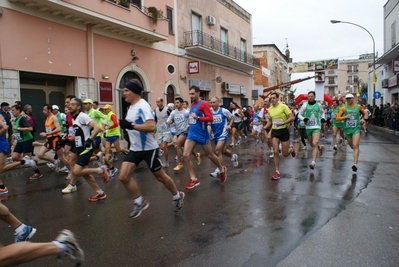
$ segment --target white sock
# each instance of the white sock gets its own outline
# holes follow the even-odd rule
[[[140,205],[142,204],[144,200],[142,196],[140,194],[140,196],[134,199],[134,203]]]
[[[58,241],[51,241],[58,247],[59,251],[59,255],[62,256],[64,255],[67,249],[67,245],[65,243],[61,243]]]
[[[180,194],[178,191],[174,196],[173,194],[173,199],[176,200],[181,198]]]
[[[103,168],[98,168],[98,173],[100,174],[104,172]]]
[[[100,195],[104,194],[104,191],[100,189],[100,190],[95,191]]]
[[[14,230],[16,234],[22,233],[24,228],[26,227],[26,225],[22,223],[21,222],[21,226],[20,224],[17,228],[14,229],[16,230]]]

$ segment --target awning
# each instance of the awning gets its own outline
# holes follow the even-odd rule
[[[399,58],[399,44],[396,45],[396,46],[392,48],[387,52],[379,58],[376,60],[376,64],[387,64],[391,62],[392,62],[392,60]]]

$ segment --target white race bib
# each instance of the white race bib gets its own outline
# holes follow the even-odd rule
[[[48,135],[52,130],[51,128],[46,127],[45,130]]]
[[[316,118],[309,118],[309,119],[306,125],[309,126],[315,126],[316,124]]]
[[[357,122],[358,121],[349,119],[347,120],[346,121],[346,127],[348,127],[352,128],[357,126]]]
[[[190,116],[189,119],[189,124],[196,124],[197,120]]]
[[[283,123],[283,120],[281,119],[275,119],[277,120],[273,120],[273,128],[278,128],[282,126],[283,125],[279,125]]]
[[[18,140],[16,141],[21,140],[21,136],[20,133],[14,133],[13,135],[15,140]]]
[[[80,136],[75,136],[75,146],[78,147],[82,147],[83,146],[82,139]]]
[[[215,115],[213,115],[213,124],[223,123],[222,122],[222,116],[219,114]]]

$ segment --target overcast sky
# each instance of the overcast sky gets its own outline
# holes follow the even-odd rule
[[[375,49],[379,56],[384,53],[383,48],[383,6],[388,2],[386,0],[274,0],[233,0],[252,15],[253,44],[274,44],[284,53],[287,41],[294,62],[327,59],[334,58],[341,59],[358,58],[359,54],[373,53],[372,39],[366,31],[356,26],[345,24],[331,24],[330,19],[352,22],[360,25],[367,29],[373,36],[375,40]],[[306,92],[314,83],[306,82],[292,86],[302,92]],[[292,80],[310,75],[306,74],[292,74]]]

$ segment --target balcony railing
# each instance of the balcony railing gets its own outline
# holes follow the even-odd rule
[[[106,1],[124,8],[130,9],[131,5],[134,8],[136,8],[142,12],[144,14],[150,17],[152,17],[152,13],[147,9],[149,8],[138,4],[133,1],[127,0],[104,0]],[[167,19],[167,18],[163,16],[163,11],[159,9],[157,15],[158,19]]]
[[[260,68],[260,59],[254,57],[254,55],[248,53],[244,50],[227,44],[227,43],[220,40],[210,35],[198,30],[194,31],[184,32],[185,43],[185,47],[200,46],[221,54],[226,56],[248,64]]]

